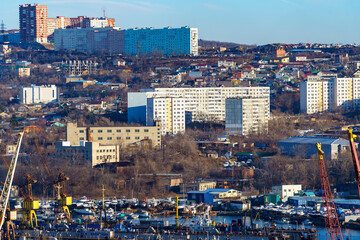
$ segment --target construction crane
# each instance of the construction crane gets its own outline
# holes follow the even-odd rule
[[[324,153],[321,148],[321,143],[316,143],[316,145],[318,153],[320,172],[321,183],[323,191],[324,208],[326,209],[325,224],[325,226],[327,234],[326,236],[327,240],[343,240],[343,238],[338,217],[333,199],[329,182],[326,169],[325,166],[324,158],[323,157]]]
[[[57,203],[60,207],[60,211],[63,213],[65,213],[66,218],[71,221],[71,217],[68,206],[71,205],[72,205],[72,197],[66,195],[66,190],[65,188],[66,184],[65,184],[69,179],[70,178],[66,176],[64,172],[62,172],[59,168],[58,172],[59,171],[58,177],[55,183],[55,185],[57,193]]]
[[[59,168],[59,173],[57,178],[55,181],[54,185],[56,192],[56,197],[57,203],[60,207],[60,212],[65,213],[66,218],[71,221],[71,217],[70,212],[68,206],[73,204],[72,203],[72,197],[66,195],[65,182],[69,180],[69,179]],[[47,163],[42,150],[36,138],[33,138],[34,142],[36,146],[38,152],[40,156],[41,162],[45,169],[48,175],[52,177],[53,175]]]
[[[19,153],[24,133],[25,132],[21,132],[18,139],[15,152],[10,163],[5,182],[4,183],[2,191],[0,197],[0,234],[4,223],[6,212],[8,205],[9,198],[13,181]]]
[[[360,197],[360,167],[358,158],[357,153],[355,146],[354,140],[357,136],[353,134],[353,130],[352,129],[348,129],[347,131],[350,145],[352,156],[355,172],[355,176],[356,178],[359,195],[359,199]]]
[[[37,227],[38,226],[37,221],[37,217],[35,211],[37,209],[39,209],[39,201],[37,200],[33,200],[32,188],[32,184],[37,182],[38,181],[31,176],[32,175],[26,174],[25,183],[20,189],[24,186],[26,186],[26,191],[25,193],[22,189],[21,192],[24,198],[22,206],[25,211],[23,215],[22,221],[22,225],[31,226],[31,228]]]

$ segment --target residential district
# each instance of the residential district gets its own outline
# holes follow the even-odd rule
[[[10,237],[12,228],[18,237],[40,236],[72,238],[81,237],[88,239],[102,237],[136,238],[135,233],[165,234],[173,219],[184,240],[192,232],[197,239],[204,232],[215,234],[224,239],[229,236],[220,233],[231,233],[234,238],[250,234],[255,239],[301,235],[312,239],[314,225],[329,228],[329,217],[336,222],[331,227],[339,230],[344,227],[356,230],[360,228],[359,167],[357,156],[360,113],[360,47],[355,44],[272,44],[255,46],[200,40],[197,27],[134,28],[124,30],[116,26],[115,19],[106,17],[48,17],[53,11],[36,3],[19,6],[19,30],[9,30],[2,24],[0,38],[0,131],[2,191],[0,208],[6,236]],[[78,232],[85,226],[98,232]],[[284,230],[271,232],[276,222]],[[142,220],[137,224],[132,220],[151,216],[151,220]],[[261,225],[261,230],[254,230],[253,224]],[[13,223],[4,223],[5,214]],[[310,227],[299,231],[298,224]],[[149,235],[136,236],[148,239]]]

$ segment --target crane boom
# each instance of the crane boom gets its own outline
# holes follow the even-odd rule
[[[0,215],[1,213],[0,220],[0,230],[1,230],[4,223],[6,212],[8,202],[13,181],[19,153],[22,140],[24,133],[25,132],[21,132],[18,140],[15,153],[12,158],[6,178],[0,197]]]
[[[360,167],[358,158],[357,153],[357,152],[355,147],[354,138],[358,137],[354,134],[352,129],[348,129],[347,131],[350,145],[352,156],[355,172],[356,179],[358,188],[359,196],[360,199]]]
[[[316,148],[317,146],[318,153],[320,172],[321,183],[323,191],[324,208],[326,208],[325,225],[327,236],[326,235],[327,240],[343,240],[343,238],[338,217],[335,205],[333,199],[329,182],[326,169],[325,166],[324,158],[323,157],[324,153],[321,148],[321,143],[316,143]]]

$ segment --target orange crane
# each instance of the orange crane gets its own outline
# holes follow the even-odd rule
[[[316,143],[318,153],[320,172],[321,183],[323,191],[323,197],[324,203],[323,205],[326,210],[325,222],[325,226],[327,234],[326,236],[327,240],[343,240],[343,238],[337,213],[335,205],[333,199],[329,182],[325,165],[324,159],[323,157],[324,153],[321,148],[321,143]]]
[[[350,145],[350,147],[352,155],[353,162],[355,171],[355,175],[357,183],[359,195],[359,199],[360,197],[360,167],[358,158],[355,146],[354,140],[357,136],[353,134],[353,130],[352,129],[348,129],[347,131]]]

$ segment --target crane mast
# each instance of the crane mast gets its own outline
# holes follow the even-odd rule
[[[321,183],[323,191],[324,208],[326,208],[326,216],[324,217],[325,221],[325,226],[327,234],[326,236],[327,240],[343,240],[343,238],[337,213],[333,199],[329,182],[326,169],[325,166],[324,158],[323,157],[324,153],[321,148],[321,143],[316,143],[316,145],[318,153],[320,172]]]
[[[360,167],[358,158],[355,145],[354,140],[357,136],[354,134],[352,129],[348,129],[347,131],[350,145],[350,149],[351,149],[352,156],[355,172],[356,179],[358,188],[359,196],[360,199]]]
[[[25,132],[21,132],[18,140],[15,153],[12,158],[3,188],[0,197],[0,215],[1,213],[0,220],[0,230],[1,230],[4,223],[5,216],[11,189],[13,181],[19,153],[22,140],[24,133]]]

